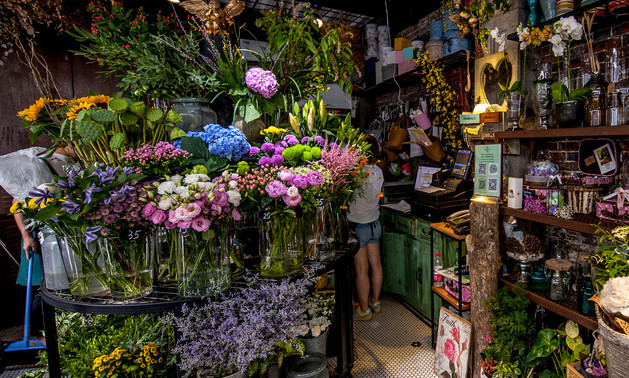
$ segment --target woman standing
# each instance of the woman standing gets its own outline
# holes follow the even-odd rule
[[[378,313],[381,309],[379,299],[383,277],[380,255],[380,249],[381,225],[379,219],[379,195],[382,191],[383,181],[383,171],[376,165],[381,152],[378,143],[374,137],[368,135],[365,139],[370,145],[371,158],[366,167],[369,176],[364,181],[362,191],[350,205],[347,217],[351,227],[359,237],[360,247],[354,258],[354,262],[356,274],[356,288],[359,306],[353,313],[353,318],[357,320],[372,320],[372,313]]]

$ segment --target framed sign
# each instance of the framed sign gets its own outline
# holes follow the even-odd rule
[[[440,312],[437,341],[435,352],[435,372],[439,377],[446,378],[466,378],[468,369],[469,356],[471,347],[471,323],[441,306]]]
[[[500,144],[490,144],[486,145],[480,145],[476,146],[475,151],[474,194],[481,196],[488,196],[499,197],[501,184],[502,172],[502,149]]]

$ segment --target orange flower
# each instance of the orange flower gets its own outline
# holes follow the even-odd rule
[[[385,195],[381,192],[377,194],[377,198],[383,198],[384,196]]]
[[[362,158],[360,162],[360,166],[364,166],[366,163],[366,159],[364,158]]]
[[[347,206],[341,205],[340,208],[342,210],[346,210],[349,208]]]

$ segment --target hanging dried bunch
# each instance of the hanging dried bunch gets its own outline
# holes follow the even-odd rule
[[[531,254],[537,253],[541,251],[543,247],[543,245],[540,239],[533,235],[529,234],[524,237],[523,244],[525,251]]]

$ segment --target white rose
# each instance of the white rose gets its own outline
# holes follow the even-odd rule
[[[607,311],[613,314],[619,313],[626,317],[629,317],[629,277],[620,277],[616,278],[613,278],[607,281],[600,294],[600,302],[602,307]]]
[[[294,186],[292,186],[287,189],[286,195],[290,197],[296,197],[299,193],[298,188]]]
[[[228,190],[227,193],[229,197],[228,202],[234,205],[235,206],[239,206],[241,199],[241,195],[239,191],[235,190]]]
[[[160,183],[157,190],[159,195],[161,195],[173,193],[174,189],[175,191],[176,186],[175,182],[171,181],[167,181]]]
[[[181,182],[182,176],[178,175],[174,175],[170,177],[170,180],[177,184],[180,184]]]
[[[172,201],[170,197],[166,196],[162,196],[158,204],[158,208],[162,210],[169,210],[172,205]]]

